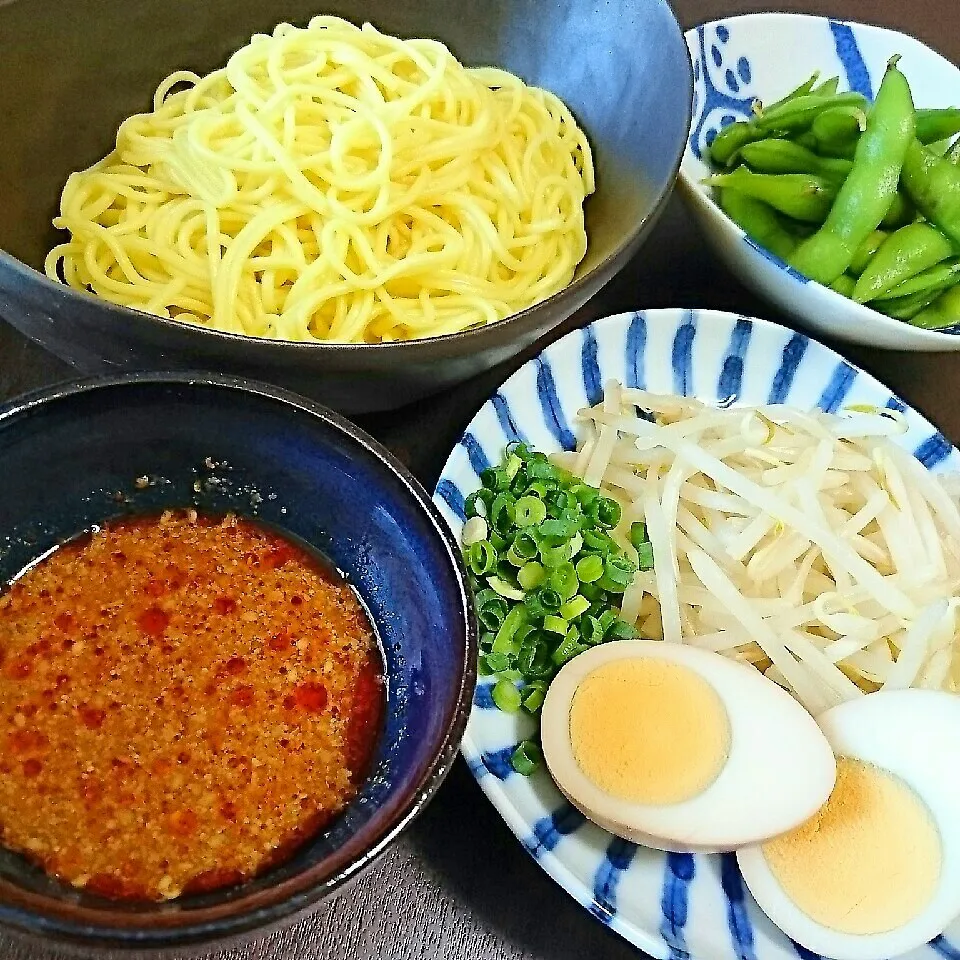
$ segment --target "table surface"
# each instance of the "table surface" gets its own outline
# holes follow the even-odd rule
[[[218,960],[373,960],[414,960],[420,958],[488,960],[563,960],[586,956],[614,960],[636,956],[638,952],[584,912],[528,857],[481,792],[460,760],[432,804],[385,856],[349,890],[289,929],[243,947],[211,955]],[[554,334],[553,338],[599,316],[642,307],[713,307],[785,322],[785,318],[742,288],[711,255],[676,195],[633,263],[583,310]],[[476,410],[501,382],[535,350],[454,390],[396,412],[358,418],[361,425],[399,455],[431,490],[449,450]],[[842,351],[923,412],[952,440],[960,442],[960,390],[954,377],[960,369],[960,356],[898,353],[843,347]],[[883,23],[916,35],[956,63],[960,61],[960,7],[937,0],[848,0],[841,6],[838,0],[779,0],[773,6]],[[70,376],[70,369],[0,322],[0,400]],[[683,28],[718,16],[768,8],[756,0],[673,0]],[[0,937],[0,957],[4,960],[59,960],[59,955]]]

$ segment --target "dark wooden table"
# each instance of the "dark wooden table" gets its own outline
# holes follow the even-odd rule
[[[583,911],[527,856],[479,790],[462,762],[458,763],[429,809],[373,869],[342,895],[290,929],[236,950],[212,955],[223,960],[375,960],[485,960],[627,958],[638,953]],[[554,336],[597,317],[637,307],[714,307],[785,322],[783,317],[743,289],[711,255],[676,196],[642,250],[625,271]],[[361,418],[360,424],[399,455],[428,488],[432,488],[448,452],[466,423],[495,387],[527,358],[522,354],[514,362],[446,393],[397,412]],[[960,356],[882,352],[841,346],[843,352],[929,416],[953,441],[960,441]],[[779,0],[771,6],[876,22],[910,32],[936,48],[955,63],[960,62],[960,6],[943,0],[806,0]],[[70,376],[70,368],[32,345],[0,321],[0,400]],[[683,28],[726,14],[766,9],[770,3],[722,0],[673,0]],[[0,937],[1,960],[58,960],[56,955]]]

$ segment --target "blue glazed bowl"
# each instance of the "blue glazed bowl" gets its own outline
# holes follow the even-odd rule
[[[232,510],[277,526],[316,547],[346,574],[366,604],[382,641],[388,684],[385,726],[370,774],[352,805],[326,831],[281,866],[244,885],[163,904],[122,906],[60,884],[17,856],[0,848],[0,925],[16,932],[85,948],[177,949],[224,941],[293,920],[369,865],[430,800],[455,758],[475,683],[476,641],[473,613],[457,546],[423,489],[390,454],[352,425],[323,408],[275,388],[210,375],[146,374],[58,387],[7,405],[0,413],[0,580],[6,581],[50,547],[108,518],[190,505],[212,512]],[[142,491],[134,481],[144,475],[154,481]]]

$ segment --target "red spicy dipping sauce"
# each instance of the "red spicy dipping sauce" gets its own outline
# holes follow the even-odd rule
[[[381,662],[374,634],[356,595],[309,552],[258,524],[237,517],[203,518],[191,510],[117,522],[54,552],[0,594],[0,840],[64,880],[106,897],[157,900],[221,887],[247,878],[282,860],[336,816],[354,797],[378,739],[384,699]]]

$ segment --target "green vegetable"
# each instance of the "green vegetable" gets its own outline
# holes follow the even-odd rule
[[[915,139],[911,139],[906,150],[902,173],[902,182],[905,190],[922,215],[937,227],[956,244],[960,245],[960,169],[948,160],[935,155]]]
[[[852,298],[853,293],[856,283],[856,279],[849,274],[845,273],[840,276],[829,285],[831,289],[848,298]]]
[[[868,104],[866,98],[861,94],[854,91],[825,96],[812,93],[799,96],[783,105],[762,111],[752,122],[761,132],[784,131],[803,129],[811,126],[817,116],[828,110],[839,108],[849,108],[865,110]]]
[[[924,290],[905,296],[874,301],[869,306],[893,318],[903,320],[909,320],[931,304],[938,296],[938,291],[928,291]]]
[[[853,299],[862,303],[887,296],[897,285],[948,258],[954,252],[952,243],[935,228],[926,223],[919,222],[906,225],[889,236],[879,248],[858,279],[853,294]]]
[[[886,231],[876,230],[871,233],[858,248],[849,268],[850,272],[858,276],[865,270],[868,264],[879,248],[889,235]]]
[[[835,106],[818,114],[813,120],[810,129],[817,141],[818,148],[836,152],[842,152],[849,148],[855,148],[859,136],[866,129],[867,115],[862,106]]]
[[[511,756],[511,765],[516,772],[523,776],[529,776],[536,771],[542,761],[542,751],[538,744],[530,740],[524,740],[516,747]]]
[[[915,314],[908,321],[913,325],[929,329],[938,329],[960,325],[960,286],[955,285],[940,295],[926,307]]]
[[[908,82],[896,65],[898,58],[894,57],[889,63],[874,104],[868,116],[867,126],[858,143],[851,171],[840,190],[823,226],[811,237],[801,243],[788,260],[792,266],[810,278],[829,285],[846,271],[863,241],[877,228],[892,202],[905,155],[914,138],[914,110]]]
[[[916,109],[916,129],[915,136],[922,144],[930,144],[953,137],[960,132],[960,108],[951,107],[939,109]]]
[[[813,88],[810,92],[820,95],[830,96],[837,93],[839,86],[839,76],[835,76],[825,81]]]
[[[473,524],[464,550],[481,631],[480,673],[495,677],[491,696],[501,711],[538,713],[550,681],[565,662],[596,643],[636,636],[632,627],[619,619],[620,597],[637,572],[634,550],[646,570],[653,559],[643,523],[624,524],[620,504],[548,461],[545,455],[516,442],[506,448],[502,464],[482,471],[481,489],[465,500],[473,516],[483,517],[485,522]],[[630,540],[626,553],[608,531]],[[526,767],[523,756],[517,762]]]
[[[881,226],[890,229],[900,227],[914,220],[916,215],[916,211],[913,205],[902,192],[898,190],[891,201],[890,205],[880,222]]]
[[[521,695],[514,683],[505,679],[501,679],[494,686],[491,695],[494,702],[501,711],[508,713],[516,713],[520,708],[522,700]]]
[[[852,161],[821,156],[793,141],[779,138],[770,138],[745,145],[740,152],[741,159],[756,172],[769,174],[798,173],[814,174],[842,182],[852,167]]]
[[[775,209],[798,220],[821,223],[829,213],[834,199],[837,195],[837,186],[835,182],[809,174],[792,174],[770,175],[753,173],[744,167],[739,167],[729,173],[714,175],[703,181],[708,185],[735,190],[748,197],[765,202]]]
[[[786,258],[796,246],[797,240],[782,224],[776,212],[768,205],[734,189],[725,188],[718,191],[720,207],[753,241],[782,259]]]
[[[888,292],[887,297],[877,299],[888,299],[901,298],[926,293],[936,295],[956,283],[960,272],[960,257],[955,257],[937,264],[911,277],[904,280]]]

